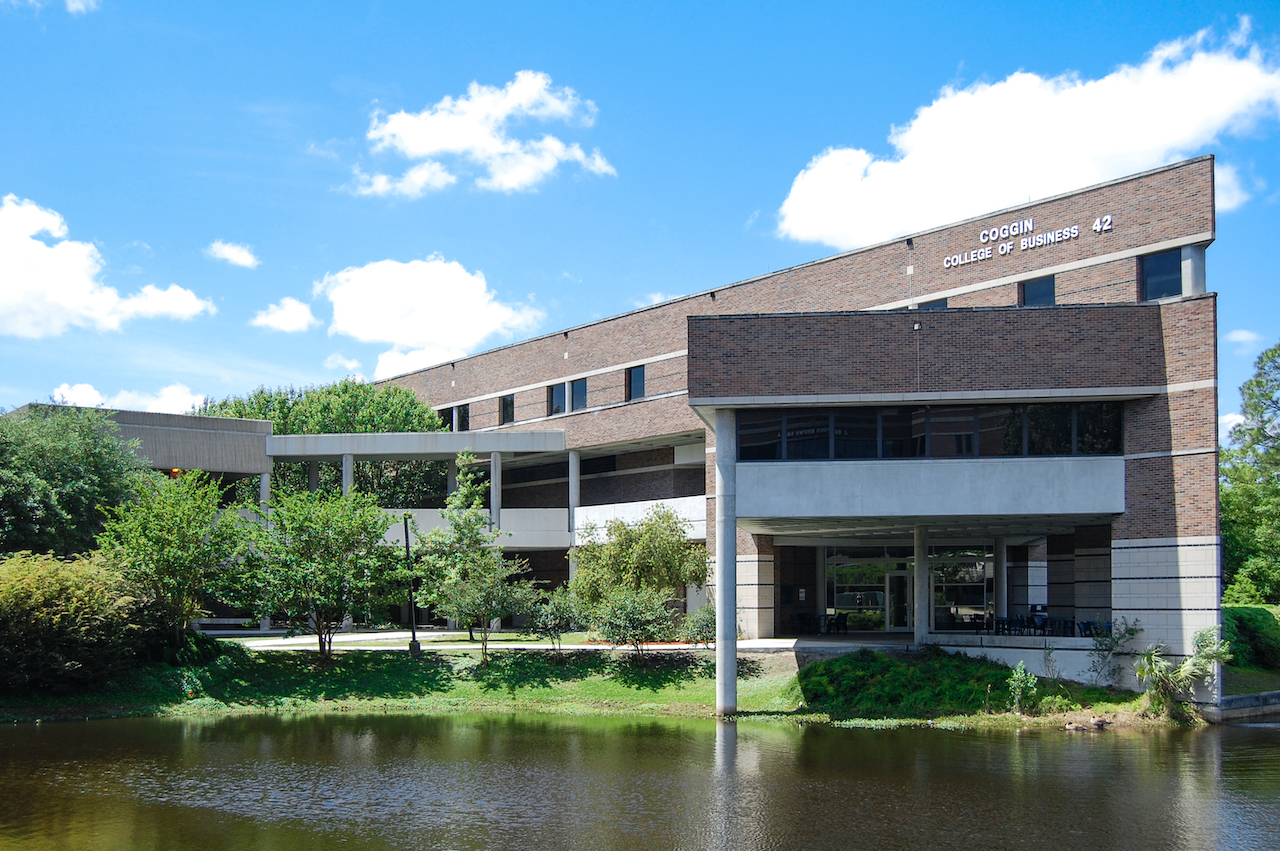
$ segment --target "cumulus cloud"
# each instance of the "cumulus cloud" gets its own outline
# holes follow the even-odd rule
[[[503,88],[472,83],[463,97],[448,96],[420,112],[375,113],[367,134],[375,152],[392,150],[409,159],[422,161],[397,178],[382,174],[368,175],[357,169],[354,192],[365,195],[395,195],[414,198],[457,182],[457,177],[439,158],[450,156],[484,171],[474,182],[479,188],[508,192],[531,189],[551,175],[562,162],[574,162],[595,175],[616,174],[615,169],[596,148],[588,155],[578,143],[567,143],[549,133],[528,140],[509,136],[510,124],[526,119],[592,125],[597,109],[593,102],[581,100],[573,89],[554,86],[546,73],[521,71]]]
[[[815,156],[796,178],[779,212],[780,235],[850,249],[1151,168],[1189,156],[1227,135],[1244,133],[1280,111],[1280,71],[1248,37],[1248,19],[1242,19],[1240,29],[1218,42],[1207,29],[1192,37],[1161,44],[1138,66],[1123,65],[1101,79],[1083,79],[1073,72],[1050,78],[1020,71],[998,82],[943,89],[939,97],[889,134],[893,155],[884,158],[860,148],[832,147]],[[1217,167],[1217,206],[1221,212],[1240,206],[1250,197],[1234,167],[1223,163]]]
[[[313,314],[309,305],[291,297],[286,296],[277,304],[270,305],[265,309],[257,313],[251,321],[251,325],[288,333],[301,332],[321,323]]]
[[[645,307],[658,304],[676,297],[675,295],[658,292],[652,292],[639,299],[631,301],[637,307]]]
[[[1235,329],[1224,335],[1224,340],[1234,345],[1234,354],[1239,355],[1248,355],[1260,349],[1259,343],[1263,340],[1262,335],[1245,329]]]
[[[251,269],[256,267],[260,264],[260,260],[254,254],[251,246],[225,242],[221,240],[216,240],[203,251],[210,258],[223,260],[233,265]]]
[[[374,377],[379,379],[462,357],[492,335],[508,336],[534,328],[545,314],[533,306],[505,304],[496,299],[481,271],[469,272],[459,263],[434,255],[424,260],[405,262],[384,260],[330,274],[314,285],[314,294],[326,296],[332,302],[334,318],[328,333],[346,335],[365,343],[390,343],[394,348],[380,355]]]
[[[94,244],[66,239],[68,229],[60,214],[9,194],[0,205],[0,325],[0,334],[29,338],[57,336],[69,326],[92,327],[101,330],[118,330],[128,319],[163,317],[188,320],[202,313],[216,313],[214,304],[173,283],[165,290],[149,284],[133,295],[122,298],[117,290],[102,283],[99,277],[105,264]]]
[[[344,357],[340,352],[335,352],[326,358],[322,365],[327,369],[343,369],[350,372],[360,369],[360,361]]]
[[[97,10],[100,4],[100,0],[66,0],[65,4],[68,12],[74,15],[83,14]]]
[[[85,407],[104,407],[114,409],[164,413],[187,413],[204,402],[206,396],[192,393],[187,384],[175,383],[162,388],[155,394],[126,390],[109,397],[98,391],[93,385],[85,383],[74,384],[64,383],[53,390],[53,398],[61,403]]]
[[[1244,422],[1245,418],[1240,413],[1229,413],[1219,417],[1218,421],[1219,443],[1224,446],[1230,443],[1229,435],[1232,428]]]

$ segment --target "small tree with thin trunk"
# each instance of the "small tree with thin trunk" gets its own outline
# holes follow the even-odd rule
[[[458,456],[457,489],[450,495],[442,515],[448,524],[447,528],[433,530],[421,539],[417,551],[426,581],[419,594],[420,605],[433,606],[442,615],[478,629],[481,635],[482,665],[488,665],[488,642],[493,622],[506,617],[530,613],[537,603],[539,594],[532,581],[519,578],[528,568],[522,560],[505,558],[497,541],[502,533],[493,529],[488,511],[484,507],[485,485],[473,467],[474,457],[464,452]]]
[[[273,495],[268,513],[259,515],[260,524],[253,529],[254,549],[239,580],[237,597],[263,617],[283,613],[292,633],[315,634],[321,655],[330,656],[333,637],[348,615],[371,610],[391,592],[399,560],[394,548],[384,545],[383,539],[394,518],[379,509],[373,496],[354,492],[342,496],[305,492]]]

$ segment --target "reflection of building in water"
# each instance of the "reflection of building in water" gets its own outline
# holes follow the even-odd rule
[[[738,636],[759,638],[820,631],[894,633],[1011,662],[1038,660],[1047,644],[1069,676],[1086,668],[1091,631],[1122,618],[1141,621],[1143,642],[1162,642],[1174,653],[1189,653],[1195,629],[1219,623],[1219,546],[1216,489],[1216,296],[1206,287],[1206,249],[1215,238],[1213,159],[1204,157],[739,282],[389,379],[428,400],[463,441],[558,439],[541,447],[496,444],[480,457],[492,476],[492,516],[539,578],[555,585],[569,579],[568,550],[590,524],[635,520],[660,501],[685,519],[719,566],[723,709],[734,706],[731,646]],[[323,460],[351,458],[352,447],[333,446]],[[705,592],[689,588],[688,606],[701,605]],[[293,459],[319,458],[299,442]]]

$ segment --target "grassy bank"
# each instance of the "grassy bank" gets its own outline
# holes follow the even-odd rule
[[[365,650],[338,653],[329,661],[307,651],[252,651],[230,644],[221,657],[206,665],[183,668],[156,665],[124,674],[102,688],[61,695],[31,693],[0,695],[0,718],[6,722],[142,715],[226,714],[260,712],[529,713],[568,715],[639,715],[705,717],[714,711],[714,657],[708,651],[668,651],[649,654],[643,665],[626,653],[567,649],[561,656],[542,650],[507,650],[496,653],[488,666],[481,666],[474,650],[436,650],[415,659],[405,653]],[[791,653],[743,654],[740,658],[739,706],[741,714],[758,718],[871,726],[936,723],[946,726],[989,727],[1060,726],[1102,715],[1122,726],[1153,723],[1141,718],[1141,696],[1042,679],[1038,694],[1043,711],[1033,717],[1008,714],[1007,667],[989,661],[939,653],[891,656],[865,651],[816,663],[799,672]]]

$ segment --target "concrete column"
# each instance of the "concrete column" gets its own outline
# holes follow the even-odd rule
[[[343,495],[347,494],[351,489],[353,484],[354,463],[352,454],[344,454],[342,457],[342,482],[341,491]]]
[[[266,505],[270,502],[271,482],[271,473],[262,473],[260,477],[259,499],[260,505]]]
[[[447,480],[446,487],[446,493],[451,494],[457,490],[457,477],[458,471],[456,459],[451,459],[446,462],[446,476]]]
[[[319,484],[319,461],[308,461],[308,488],[310,492],[314,492],[318,490]]]
[[[716,713],[720,716],[736,713],[737,636],[736,459],[737,450],[736,413],[734,409],[717,409],[715,417],[716,445],[716,517],[715,521],[716,553]]]
[[[1008,618],[1008,583],[1007,552],[1005,538],[1001,536],[994,539],[994,617],[999,618]]]
[[[500,517],[502,498],[501,452],[492,452],[490,458],[490,511],[494,528],[501,528]]]
[[[929,583],[929,569],[927,535],[927,528],[923,525],[915,525],[914,532],[914,631],[916,645],[926,643],[929,632],[930,611],[932,604]]]
[[[575,534],[576,530],[576,511],[580,506],[581,499],[580,492],[580,473],[581,467],[579,450],[571,450],[568,454],[568,528],[571,544],[576,544]],[[569,579],[572,580],[576,572],[576,561],[572,548],[568,554],[569,566]]]
[[[1183,297],[1204,294],[1206,289],[1205,246],[1186,246],[1181,249],[1181,263],[1182,293]]]

